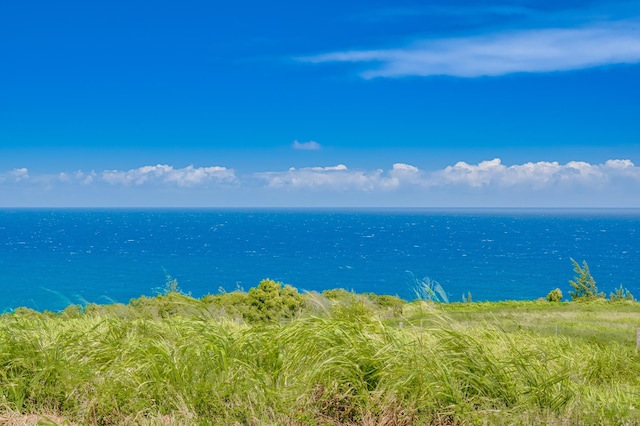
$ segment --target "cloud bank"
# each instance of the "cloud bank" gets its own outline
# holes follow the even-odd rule
[[[0,183],[20,182],[34,184],[43,184],[52,185],[56,183],[90,185],[104,183],[112,185],[131,186],[154,185],[171,185],[179,187],[187,187],[200,186],[211,182],[216,183],[231,183],[237,180],[234,170],[219,166],[203,167],[195,167],[191,165],[183,168],[175,168],[169,165],[158,164],[146,166],[128,170],[106,170],[101,172],[91,171],[60,172],[55,174],[43,174],[39,175],[31,174],[27,168],[17,168],[5,173],[0,173]]]
[[[490,187],[503,188],[518,187],[522,189],[539,190],[550,187],[564,186],[568,188],[574,186],[602,187],[617,179],[626,179],[640,185],[640,168],[629,160],[609,160],[601,164],[596,164],[574,161],[563,164],[556,162],[532,162],[508,166],[503,164],[499,158],[474,164],[460,162],[440,170],[432,171],[422,170],[415,166],[403,163],[395,163],[390,170],[352,170],[343,165],[328,167],[292,168],[284,172],[271,172],[257,173],[256,176],[264,181],[269,187],[294,189],[313,188],[323,188],[337,190],[358,190],[362,191],[389,190],[409,186],[416,186],[424,188],[437,188],[456,187],[481,188]]]
[[[174,184],[181,187],[186,187],[198,185],[213,181],[220,182],[233,182],[236,178],[234,171],[225,167],[216,166],[210,167],[200,167],[196,168],[191,165],[184,168],[174,169],[172,166],[159,164],[154,166],[146,166],[126,171],[120,171],[114,170],[102,172],[101,179],[106,182],[111,184],[132,185],[141,185],[149,183],[165,183]]]
[[[102,193],[117,194],[133,194],[140,190],[150,194],[159,189],[173,188],[187,200],[190,193],[197,190],[202,203],[202,194],[233,194],[236,200],[244,200],[245,204],[258,194],[265,200],[273,199],[288,200],[288,205],[295,205],[296,201],[313,196],[317,200],[337,200],[331,194],[338,195],[344,200],[356,202],[363,193],[368,201],[384,205],[402,202],[428,206],[433,194],[458,194],[469,199],[441,198],[463,203],[472,208],[477,202],[518,206],[513,195],[523,200],[537,200],[540,207],[559,206],[584,194],[589,194],[589,205],[640,207],[640,167],[627,159],[613,159],[597,164],[579,161],[571,161],[564,164],[544,161],[507,165],[497,158],[473,164],[462,161],[437,170],[428,170],[406,163],[396,163],[387,169],[352,169],[343,164],[318,167],[292,168],[282,171],[267,171],[237,175],[233,169],[221,166],[176,168],[161,164],[127,170],[81,171],[43,175],[35,174],[25,168],[17,168],[0,174],[0,187],[6,195],[0,204],[11,205],[11,189],[24,194],[24,189],[40,188],[50,194],[67,194],[83,191],[94,197],[100,197]],[[224,197],[212,197],[216,205],[227,205]],[[409,199],[398,198],[398,194],[409,194]],[[550,194],[557,198],[551,201]]]
[[[474,188],[491,186],[508,187],[525,187],[535,190],[551,187],[579,185],[593,187],[605,186],[614,179],[627,178],[640,184],[640,168],[635,166],[630,160],[609,160],[602,164],[594,165],[586,162],[572,161],[562,165],[557,162],[529,162],[524,164],[508,166],[503,164],[499,158],[488,161],[483,161],[476,165],[471,165],[464,162],[459,162],[440,171],[433,173],[425,182],[435,185],[464,185]]]
[[[367,69],[359,74],[364,78],[444,75],[467,78],[504,75],[514,73],[537,73],[576,70],[611,64],[640,63],[640,21],[619,21],[572,28],[548,28],[497,33],[459,38],[420,40],[409,46],[390,49],[350,50],[300,57],[300,61],[312,63],[323,63],[342,62],[367,64]]]

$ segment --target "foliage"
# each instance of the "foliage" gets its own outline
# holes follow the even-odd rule
[[[350,300],[354,297],[355,293],[346,290],[341,288],[337,288],[335,289],[329,289],[322,291],[322,295],[329,299],[333,301]]]
[[[164,289],[163,294],[168,295],[166,294],[177,293],[182,293],[177,280],[169,275],[167,275],[166,278],[165,288]]]
[[[629,290],[620,285],[621,286],[614,291],[616,292],[611,292],[609,297],[611,301],[631,301],[635,300],[633,295],[631,294]]]
[[[260,282],[257,287],[250,289],[248,293],[248,299],[251,309],[246,314],[247,319],[251,321],[274,321],[284,319],[290,319],[296,316],[300,311],[304,303],[304,298],[300,295],[296,289],[289,285],[282,286],[282,284],[273,280],[265,279]]]
[[[324,292],[299,294],[294,288],[265,279],[254,289],[194,298],[176,291],[135,299],[128,304],[73,306],[58,314],[19,308],[0,317],[0,424],[9,416],[45,415],[61,424],[247,424],[330,425],[381,424],[402,426],[416,424],[640,424],[637,396],[640,392],[640,358],[634,354],[636,326],[640,320],[640,304],[634,302],[590,304],[523,301],[442,304],[420,301],[408,303],[394,296],[355,293],[339,289]]]
[[[557,289],[552,290],[547,294],[546,299],[549,302],[560,302],[563,296],[562,292],[559,288],[555,288]]]
[[[213,307],[220,317],[231,318],[235,320],[249,317],[250,304],[248,298],[248,293],[241,291],[234,291],[230,292],[213,295],[207,295],[202,298],[202,302],[207,306]]]
[[[407,302],[397,296],[385,295],[379,295],[372,293],[363,293],[363,296],[367,297],[377,308],[387,309],[392,311],[396,315],[401,315],[403,311],[403,307]]]
[[[464,293],[462,296],[462,302],[465,303],[471,303],[473,302],[471,293],[469,292],[467,292],[466,296]]]
[[[558,304],[531,302],[431,305],[432,311],[417,310],[423,317],[402,328],[375,320],[376,311],[389,309],[371,302],[369,296],[353,295],[352,303],[337,302],[322,316],[298,316],[287,322],[261,322],[252,326],[222,317],[210,295],[200,300],[181,295],[171,294],[136,300],[136,305],[104,305],[52,315],[21,309],[0,316],[0,419],[7,413],[48,414],[60,424],[255,424],[324,425],[385,424],[402,426],[416,424],[635,424],[640,420],[636,397],[640,389],[640,365],[631,345],[543,335],[523,330],[507,331],[482,319],[462,328],[451,314],[458,312],[499,316],[506,312],[519,316],[540,310],[544,316],[569,309],[573,320],[576,311],[591,314],[595,311],[610,312],[614,305]],[[261,289],[272,296],[285,288],[268,281]],[[640,309],[631,304],[614,307],[640,313]]]
[[[169,292],[165,294],[159,294],[154,297],[141,296],[140,298],[132,299],[129,304],[132,309],[123,308],[123,311],[128,311],[125,315],[129,316],[133,314],[135,316],[141,315],[145,318],[165,318],[182,314],[195,315],[199,313],[201,309],[201,304],[196,300],[187,295],[177,292]],[[124,305],[115,305],[119,307]]]
[[[442,286],[436,281],[426,277],[419,279],[410,271],[406,271],[410,275],[410,279],[414,293],[417,299],[438,302],[449,303],[448,297]]]
[[[599,293],[594,278],[591,276],[587,262],[583,261],[582,268],[576,260],[571,259],[576,275],[573,280],[570,280],[569,283],[574,290],[569,292],[571,299],[575,301],[587,301],[604,298],[604,293]]]
[[[330,312],[333,316],[340,317],[347,319],[351,317],[371,317],[376,316],[380,319],[385,319],[396,318],[402,315],[404,306],[408,303],[406,301],[396,296],[386,295],[379,295],[371,292],[363,293],[357,293],[339,288],[324,290],[321,295],[310,293],[306,294],[307,306],[304,310],[309,310],[309,302],[318,306],[322,306],[325,312]],[[321,311],[311,312],[312,315],[322,315]],[[320,300],[324,299],[325,303]]]

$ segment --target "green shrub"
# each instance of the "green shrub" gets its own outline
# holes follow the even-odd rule
[[[555,288],[557,289],[552,290],[547,294],[546,299],[547,301],[552,302],[560,302],[563,296],[562,292],[559,288]]]
[[[248,301],[250,305],[250,309],[245,316],[250,321],[275,321],[283,319],[290,319],[296,316],[300,311],[304,304],[304,298],[300,295],[296,289],[289,285],[283,287],[282,283],[269,279],[265,279],[260,282],[257,287],[250,289],[248,293]]]
[[[406,301],[397,296],[385,295],[377,295],[374,293],[364,293],[368,299],[372,301],[377,308],[389,309],[394,315],[398,315],[402,314],[403,307],[406,303]]]
[[[332,318],[344,321],[354,321],[362,319],[370,319],[374,313],[371,303],[365,303],[365,299],[358,299],[354,298],[350,303],[335,303],[330,310]]]
[[[322,295],[328,299],[333,301],[346,300],[350,300],[354,297],[354,293],[341,288],[336,288],[334,289],[330,289],[322,291]]]
[[[207,306],[212,308],[217,311],[222,317],[237,318],[245,318],[248,314],[250,305],[248,295],[246,292],[237,290],[232,292],[213,295],[206,295],[200,300]]]

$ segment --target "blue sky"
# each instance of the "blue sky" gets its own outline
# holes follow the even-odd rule
[[[389,207],[640,207],[640,1],[328,1],[313,3],[284,0],[267,2],[67,1],[26,1],[3,4],[0,16],[0,206],[71,206],[292,207],[374,206]]]

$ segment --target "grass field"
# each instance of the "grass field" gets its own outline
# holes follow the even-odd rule
[[[243,293],[237,292],[194,299],[173,289],[163,296],[135,299],[128,304],[73,306],[60,313],[41,313],[22,308],[0,316],[0,424],[101,424],[346,425],[534,425],[640,425],[640,356],[635,353],[636,330],[640,325],[640,304],[633,302],[550,303],[545,301],[437,304],[421,301],[408,303],[391,296],[359,295],[340,290],[300,295],[293,289],[273,285]]]
[[[521,301],[478,303],[465,304],[459,303],[439,305],[439,309],[444,313],[459,327],[492,325],[508,332],[529,331],[548,336],[564,336],[602,343],[615,342],[626,345],[636,345],[636,331],[640,326],[640,304],[633,302],[611,302],[602,300],[585,303],[549,303],[545,301]]]

